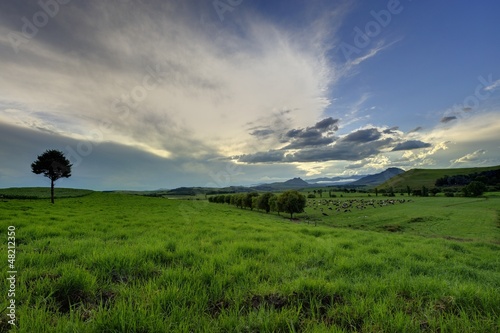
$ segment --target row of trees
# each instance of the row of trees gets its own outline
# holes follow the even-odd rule
[[[289,190],[278,195],[268,192],[261,194],[256,192],[242,193],[230,195],[217,195],[208,197],[209,202],[225,204],[230,204],[243,209],[249,208],[251,210],[256,209],[265,211],[267,213],[273,211],[278,213],[283,212],[289,213],[292,220],[293,214],[303,212],[306,205],[306,197],[297,191],[293,190]]]
[[[400,192],[401,195],[407,194],[409,196],[421,196],[425,197],[430,196],[435,196],[439,193],[443,192],[446,196],[451,197],[455,196],[459,191],[462,196],[469,197],[475,197],[483,195],[488,188],[483,182],[475,181],[471,181],[468,185],[456,188],[452,187],[439,187],[427,188],[425,185],[418,189],[412,189],[408,185],[406,189],[401,189]],[[385,189],[375,189],[376,195],[381,194],[387,196],[395,196],[395,191],[392,187]]]
[[[492,170],[480,172],[473,173],[465,175],[458,175],[450,176],[446,175],[436,180],[435,184],[437,187],[456,186],[463,186],[468,185],[474,181],[483,183],[483,184],[491,186],[500,185],[500,169]]]

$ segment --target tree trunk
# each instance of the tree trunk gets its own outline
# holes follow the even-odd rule
[[[51,179],[51,203],[54,204],[54,181],[55,180]]]

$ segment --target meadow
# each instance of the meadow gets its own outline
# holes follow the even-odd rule
[[[0,320],[0,332],[365,332],[498,332],[500,328],[500,246],[499,197],[494,195],[484,198],[418,198],[402,204],[345,212],[324,209],[328,216],[322,214],[317,203],[320,199],[309,200],[307,210],[292,221],[277,214],[246,210],[223,204],[211,204],[203,200],[175,200],[118,193],[93,192],[79,197],[56,198],[54,206],[47,200],[13,200],[0,198],[0,227],[5,236],[9,225],[16,228],[16,328],[9,324],[3,302]],[[3,254],[2,281],[7,279],[7,243],[5,238],[0,247]],[[1,283],[0,295],[7,295],[8,283]],[[355,195],[337,200],[355,199]]]
[[[492,166],[488,167],[460,168],[432,169],[412,169],[391,178],[381,185],[377,186],[380,188],[393,188],[396,190],[404,189],[408,186],[413,189],[418,189],[425,185],[428,188],[432,188],[436,186],[435,184],[437,179],[446,176],[468,175],[470,174],[493,170],[498,170],[500,166]]]
[[[0,199],[39,199],[50,198],[50,189],[45,188],[41,187],[23,187],[21,188],[12,188],[0,189]],[[91,194],[94,191],[90,190],[81,189],[63,188],[57,188],[56,190],[58,199],[59,198],[80,197]]]

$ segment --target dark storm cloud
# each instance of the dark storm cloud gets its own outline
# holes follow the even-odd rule
[[[338,126],[337,125],[339,121],[339,119],[334,119],[331,117],[327,118],[326,118],[320,121],[315,124],[314,128],[319,130],[322,131],[334,131],[338,130]]]
[[[265,163],[280,162],[284,162],[284,151],[271,150],[270,151],[264,152],[256,152],[258,153],[244,155],[237,157],[239,162],[250,163]]]
[[[381,133],[378,129],[374,128],[369,128],[371,129],[365,129],[356,131],[350,134],[343,138],[343,141],[348,142],[356,142],[360,143],[373,141],[377,140],[381,137]]]
[[[416,149],[424,148],[428,148],[432,146],[430,143],[426,143],[418,140],[408,140],[410,141],[403,142],[396,145],[392,150],[393,151],[409,150]]]
[[[344,140],[348,137],[339,140],[332,145],[321,147],[301,150],[292,155],[288,155],[287,159],[292,162],[311,162],[335,160],[344,160],[351,161],[363,159],[378,154],[382,148],[384,148],[391,144],[393,140],[390,137],[382,140],[367,142],[358,142],[354,144],[352,141]]]
[[[337,125],[339,121],[338,119],[334,119],[330,117],[322,120],[318,122],[312,127],[308,127],[304,129],[292,129],[287,132],[285,136],[289,138],[307,138],[320,136],[321,134],[338,130],[338,126]]]
[[[301,137],[304,133],[304,129],[291,129],[293,130],[289,130],[285,135],[285,137],[290,138],[296,138]]]
[[[458,118],[455,116],[447,116],[442,118],[441,118],[440,122],[443,123],[447,123],[451,121],[455,120]]]
[[[285,134],[281,141],[284,143],[289,142],[289,144],[283,148],[284,150],[291,149],[300,149],[310,147],[324,146],[332,143],[336,140],[332,135],[334,131],[338,130],[337,122],[340,120],[329,117],[317,122],[314,126],[300,129],[292,129],[285,133]]]
[[[287,159],[291,162],[317,162],[335,160],[347,160],[351,161],[361,159],[372,155],[377,153],[378,151],[372,147],[356,147],[359,149],[353,149],[348,145],[341,144],[328,147],[323,147],[315,149],[304,149],[296,153]]]
[[[250,135],[255,136],[261,138],[265,138],[275,133],[275,131],[269,128],[262,128],[260,129],[254,129],[251,133],[250,131]]]
[[[299,162],[316,162],[336,160],[353,161],[359,160],[376,155],[383,149],[390,148],[395,139],[391,137],[387,137],[388,134],[397,134],[398,127],[394,127],[384,130],[373,128],[357,130],[341,138],[334,137],[330,131],[325,135],[327,131],[337,130],[338,119],[327,118],[319,122],[314,126],[303,129],[293,129],[288,131],[284,136],[289,144],[279,150],[272,150],[265,152],[259,152],[238,157],[239,162],[252,163],[265,163],[280,162],[284,163]],[[413,146],[401,144],[404,149],[414,149],[423,147],[427,144],[423,143],[412,142]]]
[[[356,142],[345,140],[346,137],[337,141],[333,144],[314,147],[303,148],[296,152],[287,154],[284,150],[273,150],[266,152],[260,152],[253,154],[244,155],[239,157],[237,161],[248,163],[265,163],[280,162],[284,163],[301,162],[316,162],[336,160],[338,161],[342,160],[353,161],[362,159],[379,154],[382,148],[387,148],[394,140],[390,138],[380,140],[365,142]]]
[[[325,146],[334,142],[335,139],[330,137],[313,136],[309,137],[302,138],[291,143],[282,149],[301,149],[306,147],[319,146]]]
[[[394,126],[394,127],[389,128],[383,131],[384,134],[391,134],[396,133],[396,132],[399,128],[398,126]]]

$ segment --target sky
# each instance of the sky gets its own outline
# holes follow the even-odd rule
[[[62,151],[73,165],[71,178],[58,180],[55,186],[104,190],[149,190],[187,186],[220,187],[282,181],[296,177],[305,179],[378,173],[390,167],[411,168],[451,168],[500,165],[500,50],[498,17],[500,2],[494,0],[472,1],[390,0],[381,1],[293,0],[120,0],[103,1],[57,0],[0,1],[0,187],[49,186],[49,179],[31,173],[31,163],[48,148]]]

